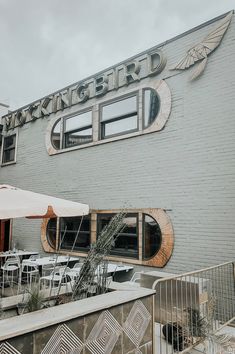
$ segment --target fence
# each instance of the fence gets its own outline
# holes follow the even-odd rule
[[[152,288],[156,290],[155,303],[155,318],[157,334],[156,347],[155,353],[160,354],[185,353],[189,351],[201,342],[217,342],[221,341],[223,347],[230,347],[231,341],[225,336],[218,336],[216,333],[227,325],[235,322],[235,283],[234,262],[228,262],[219,265],[192,272],[156,280],[153,284]],[[235,353],[235,349],[227,352]],[[209,353],[209,349],[205,352]]]

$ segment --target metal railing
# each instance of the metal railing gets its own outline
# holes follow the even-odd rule
[[[214,336],[222,341],[226,342],[226,338],[216,337],[216,333],[223,327],[229,324],[235,323],[235,283],[234,262],[229,262],[219,265],[195,271],[156,280],[151,287],[156,291],[155,301],[156,343],[155,354],[162,354],[185,353],[200,343],[208,343]],[[235,349],[231,352],[235,354]]]

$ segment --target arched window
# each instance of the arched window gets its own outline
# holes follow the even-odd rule
[[[46,234],[47,241],[50,247],[54,249],[56,249],[56,237],[57,219],[55,218],[49,220],[47,225]]]
[[[160,101],[158,96],[155,90],[148,88],[144,90],[144,103],[143,108],[144,106],[144,111],[143,128],[146,128],[150,126],[155,120],[158,114],[160,106]]]
[[[46,136],[46,144],[49,155],[51,155],[88,146],[92,146],[103,143],[117,140],[161,130],[165,125],[170,113],[171,107],[171,96],[169,88],[164,80],[160,80],[155,86],[147,87],[142,85],[141,87],[126,94],[119,95],[114,98],[107,100],[96,101],[89,105],[86,101],[86,107],[75,113],[57,118],[53,118],[49,124],[52,128],[50,133]],[[50,132],[50,127],[47,131]]]
[[[159,250],[161,246],[162,237],[161,232],[161,230],[156,220],[154,219],[150,216],[146,214],[143,214],[143,260],[147,260],[154,256]]]

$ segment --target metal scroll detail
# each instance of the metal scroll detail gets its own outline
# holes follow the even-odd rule
[[[234,12],[230,11],[227,16],[220,21],[218,26],[211,32],[205,37],[203,41],[197,44],[187,51],[187,55],[174,66],[169,70],[184,70],[195,64],[196,62],[201,60],[201,62],[194,71],[191,77],[191,80],[194,80],[200,76],[203,72],[205,68],[207,63],[207,59],[208,55],[216,49],[219,45],[224,35],[228,28],[232,17],[233,13]]]

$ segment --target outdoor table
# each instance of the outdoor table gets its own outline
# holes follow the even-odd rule
[[[69,264],[73,264],[79,261],[79,258],[77,257],[59,256],[56,259],[56,256],[51,256],[49,257],[42,257],[35,260],[30,260],[30,264],[31,263],[38,266],[40,274],[41,272],[42,274],[42,267],[44,266],[51,265],[55,265],[55,261],[58,264],[67,264],[69,258]],[[24,264],[24,261],[21,263]]]
[[[21,261],[28,258],[32,255],[38,255],[39,253],[40,252],[30,251],[22,250],[18,250],[14,251],[10,250],[9,251],[3,252],[0,253],[0,263],[4,263],[5,259],[9,257],[19,257]]]
[[[108,263],[106,270],[107,275],[112,277],[115,276],[116,273],[123,272],[127,272],[131,270],[133,270],[133,266],[123,265],[118,264]],[[77,268],[72,268],[70,272],[67,272],[71,277],[76,276],[76,277],[79,275],[81,267]],[[104,273],[103,272],[104,268],[98,266],[95,273],[96,275]]]
[[[133,266],[124,265],[109,263],[107,268],[107,272],[108,274],[112,274],[117,272],[121,272],[123,271],[127,272],[131,270],[133,270]]]

